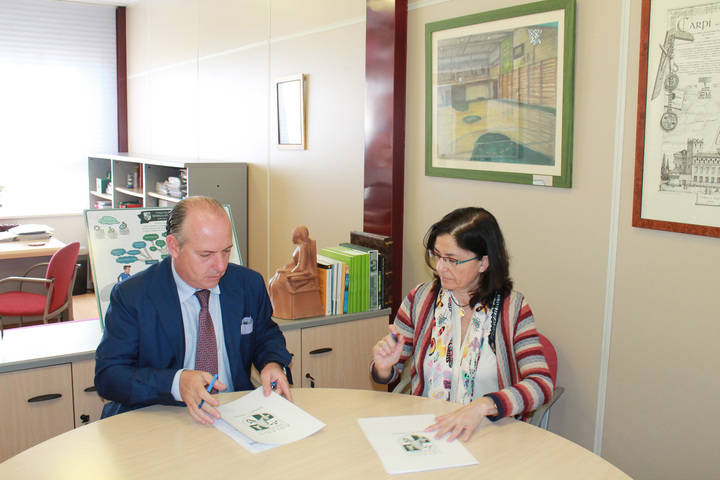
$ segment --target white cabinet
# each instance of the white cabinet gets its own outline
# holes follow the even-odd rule
[[[294,356],[290,365],[295,387],[314,388],[387,389],[372,382],[369,375],[369,367],[372,356],[371,351],[374,344],[387,333],[388,315],[377,311],[353,315],[350,320],[344,321],[343,316],[326,318],[334,322],[322,324],[322,317],[314,321],[310,320],[278,321],[285,336],[288,350]]]

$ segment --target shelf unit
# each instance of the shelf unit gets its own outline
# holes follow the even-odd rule
[[[88,157],[89,208],[93,208],[97,200],[110,201],[113,208],[119,208],[122,202],[130,201],[142,204],[143,207],[174,206],[180,199],[155,191],[156,183],[165,181],[169,177],[179,177],[181,168],[187,169],[187,181],[188,195],[205,195],[216,199],[221,203],[230,205],[240,250],[244,263],[248,258],[248,248],[247,244],[248,232],[248,172],[246,163],[208,163],[195,160],[185,160],[174,158],[126,153],[92,155]],[[109,177],[113,184],[112,193],[98,192],[96,179]],[[143,180],[141,187],[127,188],[127,179],[138,168]]]

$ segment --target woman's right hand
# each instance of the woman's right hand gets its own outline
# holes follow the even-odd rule
[[[378,341],[373,348],[372,353],[373,353],[374,367],[379,378],[390,378],[392,374],[392,369],[394,365],[398,363],[401,355],[402,349],[405,343],[405,337],[399,335],[394,325],[389,325],[388,329],[390,333]]]

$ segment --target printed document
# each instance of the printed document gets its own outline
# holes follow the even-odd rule
[[[362,418],[358,419],[361,428],[383,463],[384,467],[389,474],[396,474],[471,465],[479,463],[459,440],[448,442],[445,438],[439,439],[434,438],[435,432],[424,432],[425,428],[435,423],[435,415],[431,414],[420,415]]]
[[[216,407],[222,417],[214,422],[215,427],[235,440],[247,449],[254,453],[296,441],[311,435],[323,428],[326,425],[273,391],[269,397],[264,396],[262,386],[250,393],[229,403]]]

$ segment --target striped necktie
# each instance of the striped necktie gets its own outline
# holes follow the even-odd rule
[[[198,299],[200,303],[200,310],[198,324],[198,330],[195,370],[206,371],[213,375],[218,373],[218,358],[216,338],[211,316],[209,312],[209,299],[210,291],[206,289],[195,291],[195,295]]]

